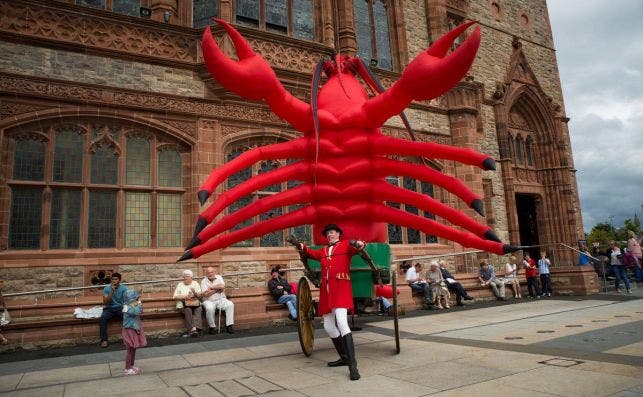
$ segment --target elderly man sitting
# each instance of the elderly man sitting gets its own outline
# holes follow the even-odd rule
[[[183,281],[178,284],[174,291],[173,298],[176,302],[176,307],[183,315],[186,328],[186,333],[181,336],[185,337],[194,337],[198,336],[201,329],[201,303],[199,299],[201,298],[201,289],[199,283],[193,279],[193,272],[188,269],[183,271]]]
[[[485,261],[481,261],[480,264],[479,274],[478,278],[481,283],[481,286],[489,286],[498,300],[503,301],[505,300],[505,286],[503,282],[496,277],[495,272],[493,266],[489,265]]]
[[[226,333],[233,334],[234,315],[234,304],[226,296],[224,291],[225,285],[222,275],[217,275],[213,267],[206,268],[206,274],[201,283],[201,288],[204,308],[206,313],[206,317],[209,327],[209,334],[216,334],[215,313],[216,309],[225,311],[226,317]]]

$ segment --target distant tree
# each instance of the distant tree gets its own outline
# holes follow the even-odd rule
[[[610,223],[597,223],[592,229],[587,237],[588,242],[590,246],[595,242],[601,243],[601,245],[606,245],[608,242],[616,239],[616,236],[612,227]]]
[[[620,241],[624,241],[628,239],[628,231],[633,231],[637,236],[640,235],[641,229],[640,231],[640,226],[636,225],[636,221],[631,219],[627,218],[629,219],[625,219],[623,227],[619,228],[616,232],[616,238]]]

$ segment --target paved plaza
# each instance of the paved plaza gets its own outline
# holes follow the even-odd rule
[[[138,350],[136,364],[143,369],[143,375],[123,377],[124,350],[114,345],[106,351],[96,347],[85,347],[89,354],[73,354],[79,350],[59,350],[59,357],[31,359],[18,353],[12,363],[10,357],[0,357],[0,396],[95,396],[104,395],[155,396],[236,396],[259,395],[282,396],[496,396],[643,396],[643,291],[637,290],[634,296],[612,295],[607,294],[581,299],[573,297],[523,301],[514,304],[490,305],[471,304],[469,308],[402,316],[400,323],[402,352],[394,355],[393,322],[372,316],[355,335],[356,351],[361,380],[349,381],[347,367],[329,368],[325,363],[337,357],[322,329],[318,330],[313,355],[306,358],[301,352],[295,328],[283,328],[284,332],[249,336],[241,331],[232,338],[209,337],[191,342],[150,347]]]

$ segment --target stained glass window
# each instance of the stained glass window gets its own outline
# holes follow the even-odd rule
[[[140,6],[141,8],[140,0],[112,0],[112,10],[114,12],[131,16],[140,16]]]
[[[388,225],[388,232],[389,244],[403,244],[402,234],[402,230],[400,226],[390,223]],[[400,209],[400,204],[398,203],[389,202],[387,205],[396,209]]]
[[[358,50],[357,56],[365,60],[368,65],[373,54],[373,49],[371,43],[371,24],[369,14],[369,6],[367,0],[354,0],[353,4],[354,4],[355,30]]]
[[[42,203],[43,188],[21,187],[11,187],[11,200],[9,234],[9,248],[16,249],[35,249],[40,248],[40,242]]]
[[[100,9],[105,9],[105,0],[76,0],[76,4],[90,7]]]
[[[88,248],[114,248],[116,245],[116,203],[117,193],[113,191],[90,191],[89,200]]]
[[[219,0],[193,0],[193,28],[199,28],[207,26],[212,23],[211,18],[218,16],[218,12]]]
[[[310,243],[312,242],[311,233],[311,228],[308,224],[292,228],[291,230],[287,232],[289,238],[291,233],[298,239],[305,242]],[[289,207],[288,211],[289,213],[294,212],[308,205],[308,203],[304,204],[300,204]]]
[[[269,247],[282,246],[284,240],[283,231],[280,230],[278,231],[262,235],[260,239],[260,245],[264,247]],[[279,208],[274,208],[265,212],[260,215],[260,221],[263,221],[277,217],[282,215],[282,208],[278,207]]]
[[[80,225],[81,205],[81,190],[69,190],[57,189],[52,191],[49,249],[79,248]]]
[[[229,213],[233,213],[244,208],[249,205],[253,202],[253,196],[245,196],[235,202],[229,206]],[[237,225],[231,229],[234,230],[232,231],[242,229],[248,226],[252,225],[253,221],[251,218],[237,224]],[[253,240],[249,239],[238,243],[233,245],[244,247],[253,246]]]
[[[422,194],[432,197],[434,197],[434,189],[432,184],[425,182],[421,182],[421,190]],[[437,243],[438,241],[436,236],[432,235],[426,234],[426,243]],[[427,211],[424,211],[424,217],[435,220],[435,215]]]
[[[288,9],[286,0],[264,0],[264,7],[266,30],[283,34],[288,34]]]
[[[451,30],[455,28],[464,22],[464,18],[461,16],[449,13],[448,12],[447,19],[448,29]],[[451,50],[453,51],[454,50],[461,44],[463,40],[462,36],[458,36],[454,41],[451,46]]]
[[[30,139],[16,139],[15,143],[13,167],[13,178],[19,180],[23,180],[40,181],[44,180],[44,168],[46,144],[38,140]]]
[[[307,40],[314,40],[314,9],[312,0],[237,0],[235,9],[236,23],[242,25],[260,29],[275,33],[286,35]]]
[[[252,175],[252,168],[246,168],[229,177],[227,181],[227,185],[228,189],[229,189],[249,179]],[[227,154],[227,161],[229,162],[243,153],[243,149],[236,149]]]
[[[109,184],[113,185],[118,183],[118,158],[114,152],[114,148],[109,146],[103,142],[100,146],[97,147],[95,153],[91,157],[91,174],[90,181],[94,184]]]
[[[56,130],[53,169],[53,180],[56,182],[73,182],[78,183],[82,182],[83,156],[84,150],[83,143],[84,139],[77,128],[68,127]]]
[[[407,242],[410,244],[416,244],[420,243],[420,234],[418,230],[409,228],[407,230]],[[403,180],[403,186],[406,190],[417,191],[417,185],[415,179],[405,177]],[[413,214],[418,216],[419,212],[417,207],[407,204],[405,204],[405,211]]]
[[[182,196],[179,194],[173,194],[159,193],[157,197],[157,238],[159,247],[180,247],[182,244],[181,238],[182,234]]]
[[[259,1],[255,0],[237,0],[236,5],[236,19],[237,23],[248,26],[253,27],[259,27]]]
[[[265,161],[260,164],[260,167],[258,173],[261,174],[277,169],[280,164],[275,161]],[[275,184],[273,185],[264,187],[259,190],[267,192],[278,192],[282,190],[280,184]]]
[[[357,55],[361,58],[368,64],[375,62],[377,67],[389,70],[393,69],[390,35],[389,13],[385,0],[354,0],[354,19],[357,44]]]
[[[387,11],[382,1],[376,0],[374,4],[375,41],[376,42],[378,67],[383,69],[392,70],[391,48],[390,43],[388,15]]]
[[[137,137],[127,137],[126,162],[126,183],[130,185],[150,185],[150,142],[148,139]]]
[[[313,7],[312,0],[293,0],[292,7],[293,23],[294,37],[310,40],[314,40]]]
[[[180,153],[174,150],[163,150],[158,153],[158,185],[160,186],[177,187],[182,186],[182,162]]]
[[[150,247],[150,233],[151,211],[150,194],[142,192],[125,192],[125,247],[129,248]]]

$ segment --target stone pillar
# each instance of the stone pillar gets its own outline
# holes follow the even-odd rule
[[[345,55],[355,55],[357,51],[357,46],[355,29],[354,24],[354,12],[352,0],[337,0],[337,7],[338,9],[336,14],[338,17],[338,27],[339,51]]]

